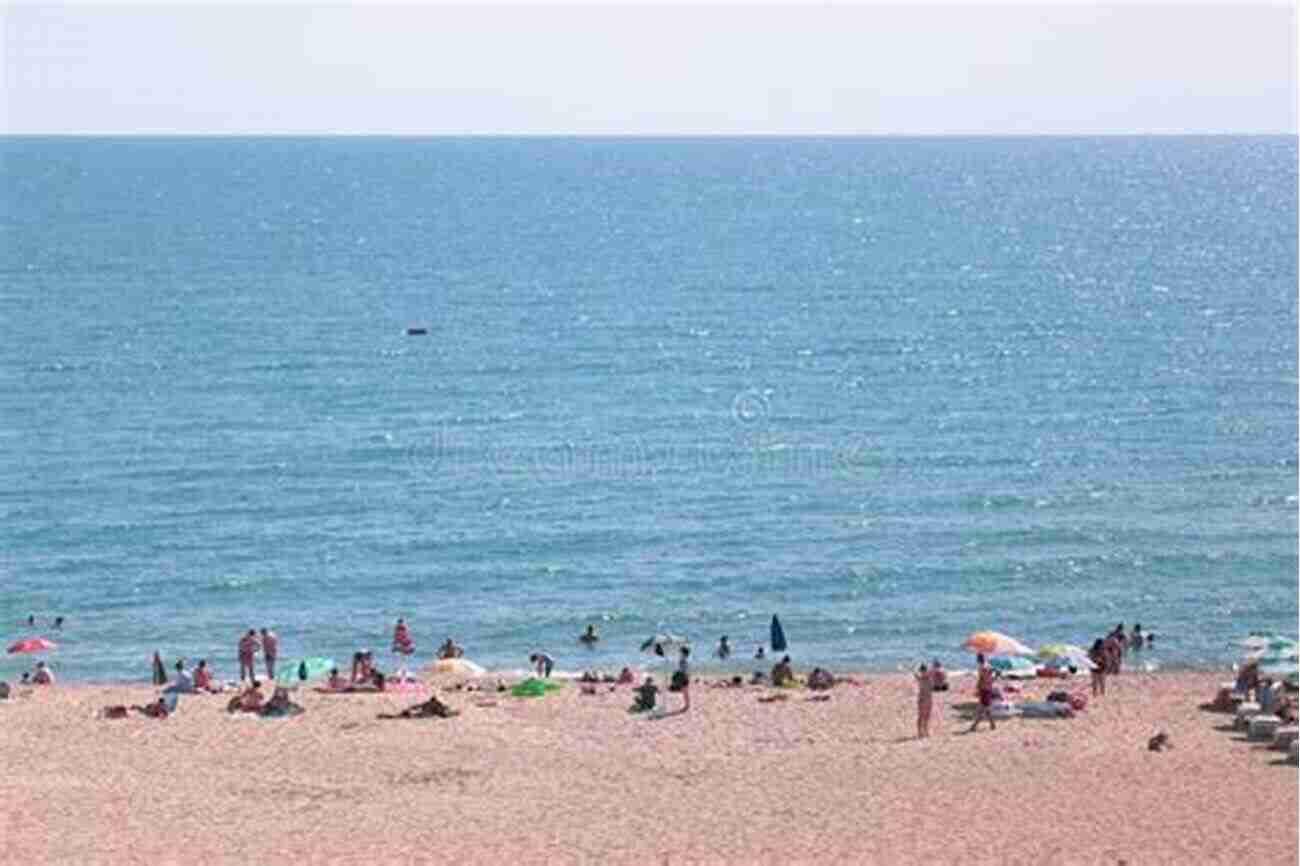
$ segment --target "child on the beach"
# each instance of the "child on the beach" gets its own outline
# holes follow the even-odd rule
[[[932,709],[932,696],[934,684],[933,676],[925,664],[921,664],[918,671],[915,675],[918,687],[917,722],[917,739],[929,737],[929,726]]]

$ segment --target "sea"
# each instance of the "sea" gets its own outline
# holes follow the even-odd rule
[[[283,658],[388,651],[395,619],[410,623],[420,665],[450,635],[487,668],[521,669],[538,649],[574,670],[656,662],[638,647],[656,632],[688,637],[702,665],[722,634],[737,650],[726,666],[743,672],[779,614],[796,665],[884,672],[934,657],[970,666],[960,642],[971,631],[994,628],[1028,643],[1088,643],[1121,622],[1158,635],[1139,663],[1151,669],[1227,665],[1250,630],[1297,632],[1297,138],[1215,136],[1068,138],[296,138],[0,137],[0,638],[46,635],[59,645],[48,657],[65,680],[144,680],[152,656],[201,658],[233,677],[237,637],[251,626],[276,630]],[[14,676],[32,657],[0,656],[0,675]],[[603,637],[593,650],[575,639],[591,623]]]

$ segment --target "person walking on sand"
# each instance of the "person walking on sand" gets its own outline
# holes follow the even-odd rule
[[[1093,697],[1104,696],[1106,691],[1105,686],[1108,665],[1111,655],[1104,641],[1100,638],[1095,640],[1089,652],[1089,657],[1094,666],[1091,675],[1091,688]]]
[[[241,638],[238,645],[239,672],[239,681],[242,682],[246,678],[251,681],[256,679],[254,667],[255,656],[260,647],[256,631],[250,628],[246,634]]]
[[[677,669],[673,675],[671,685],[671,690],[680,692],[683,698],[683,704],[681,712],[686,713],[690,708],[689,688],[690,684],[689,662],[690,648],[684,645],[680,650],[680,655]]]
[[[976,686],[978,703],[974,721],[969,731],[973,732],[977,730],[979,722],[984,719],[988,720],[991,730],[996,730],[996,725],[992,713],[994,672],[992,667],[988,665],[983,654],[978,654],[977,659],[977,681]]]
[[[929,727],[932,710],[934,679],[931,673],[925,664],[921,664],[915,676],[918,688],[917,721],[917,739],[929,738]]]
[[[266,628],[261,628],[261,641],[268,680],[274,681],[275,676],[275,667],[278,654],[278,635]]]

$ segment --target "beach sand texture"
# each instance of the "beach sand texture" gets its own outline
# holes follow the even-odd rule
[[[867,675],[865,687],[837,686],[828,702],[812,702],[801,688],[780,704],[757,701],[770,690],[693,687],[691,712],[655,720],[628,715],[629,689],[583,696],[574,684],[542,700],[438,692],[463,714],[453,719],[382,721],[374,717],[416,702],[412,695],[297,695],[308,712],[291,720],[228,716],[224,696],[185,697],[171,719],[96,720],[95,711],[105,704],[143,702],[155,693],[146,687],[62,686],[0,704],[3,863],[375,863],[380,862],[709,864],[895,863],[1116,864],[1296,863],[1297,771],[1274,752],[1223,729],[1232,719],[1198,709],[1224,677],[1206,673],[1159,673],[1112,677],[1109,694],[1074,720],[1012,720],[968,736],[953,705],[970,700],[969,678],[943,697],[928,741],[914,741],[915,688],[903,674]],[[1145,742],[1158,726],[1170,732],[1174,750],[1151,754]],[[1061,684],[1042,680],[1025,685],[1040,698]]]

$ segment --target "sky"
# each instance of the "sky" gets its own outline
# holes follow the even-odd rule
[[[1179,4],[1100,6],[1064,3],[889,5],[793,2],[782,5],[659,3],[437,5],[413,2],[361,5],[172,2],[130,6],[107,2],[56,5],[18,1],[0,8],[4,32],[0,134],[571,134],[584,135],[824,134],[847,135],[1297,133],[1296,11],[1293,6]]]

